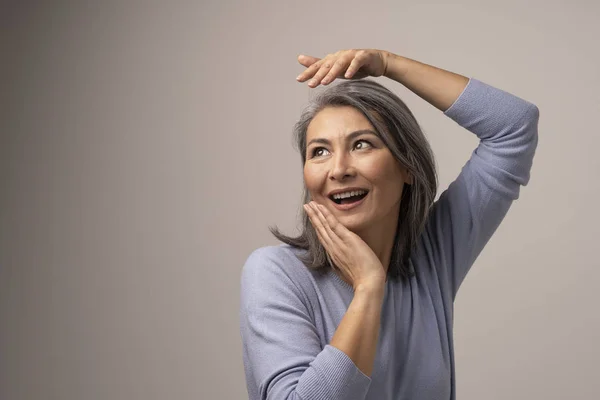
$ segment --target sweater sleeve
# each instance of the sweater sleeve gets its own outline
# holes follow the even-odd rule
[[[364,399],[372,379],[362,373],[348,356],[338,349],[327,344],[322,348],[305,292],[301,290],[297,280],[292,276],[289,268],[285,268],[285,261],[275,247],[264,247],[254,251],[247,260],[242,270],[241,282],[240,325],[246,382],[250,400],[268,399],[327,400],[345,399],[352,400]]]
[[[528,183],[534,155],[537,146],[539,110],[534,104],[477,80],[472,77],[460,96],[444,114],[479,137],[479,143],[459,175],[440,196],[433,206],[425,231],[431,240],[435,255],[435,262],[438,274],[450,290],[453,301],[468,271],[505,216],[512,202],[519,197],[520,187]]]

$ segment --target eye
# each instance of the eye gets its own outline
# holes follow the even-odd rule
[[[368,144],[370,145],[368,146],[372,146],[370,142],[364,139],[361,139],[356,142],[355,143],[355,144],[359,142],[364,142]]]
[[[317,151],[322,150],[320,149],[327,150],[323,147],[316,147],[312,150],[311,154],[311,158],[317,156]],[[373,146],[372,145],[368,140],[363,139],[359,139],[354,143],[356,148],[356,144],[360,142],[364,142],[368,144],[369,146]],[[363,149],[362,145],[360,149]]]

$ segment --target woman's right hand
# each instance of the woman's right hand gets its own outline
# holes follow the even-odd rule
[[[312,201],[304,206],[312,224],[316,231],[320,241],[332,260],[355,291],[359,288],[363,288],[371,290],[382,290],[385,284],[386,274],[381,262],[369,245],[356,234],[348,229],[342,224],[322,205]]]
[[[307,69],[296,78],[300,83],[312,78],[307,85],[314,88],[320,84],[327,85],[337,78],[348,79],[360,79],[369,76],[377,77],[385,74],[387,69],[388,59],[391,53],[382,50],[374,49],[352,49],[348,50],[341,50],[335,53],[328,55],[322,59],[310,56],[300,55],[297,60]]]

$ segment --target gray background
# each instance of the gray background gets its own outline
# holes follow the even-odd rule
[[[599,171],[600,59],[598,51],[600,4],[594,1],[460,1],[450,2],[409,1],[193,2],[4,2],[1,9],[0,264],[0,399],[238,399],[246,397],[238,323],[239,271],[252,250],[279,242],[266,229],[276,223],[285,233],[296,233],[302,183],[301,159],[291,146],[291,129],[306,101],[317,92],[294,80],[303,69],[295,59],[301,52],[319,57],[346,48],[380,48],[479,79],[533,102],[540,108],[540,139],[530,182],[468,275],[456,301],[455,332],[458,396],[462,400],[523,399],[591,399],[599,394],[600,320],[598,306]],[[382,78],[381,82],[400,95],[414,112],[434,147],[440,174],[440,192],[454,179],[476,145],[475,137],[399,84]]]

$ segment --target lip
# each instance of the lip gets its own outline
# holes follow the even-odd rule
[[[363,203],[370,193],[370,190],[362,199],[356,202],[349,204],[338,204],[330,198],[329,199],[332,203],[335,208],[341,211],[345,211],[353,209],[359,206]]]

